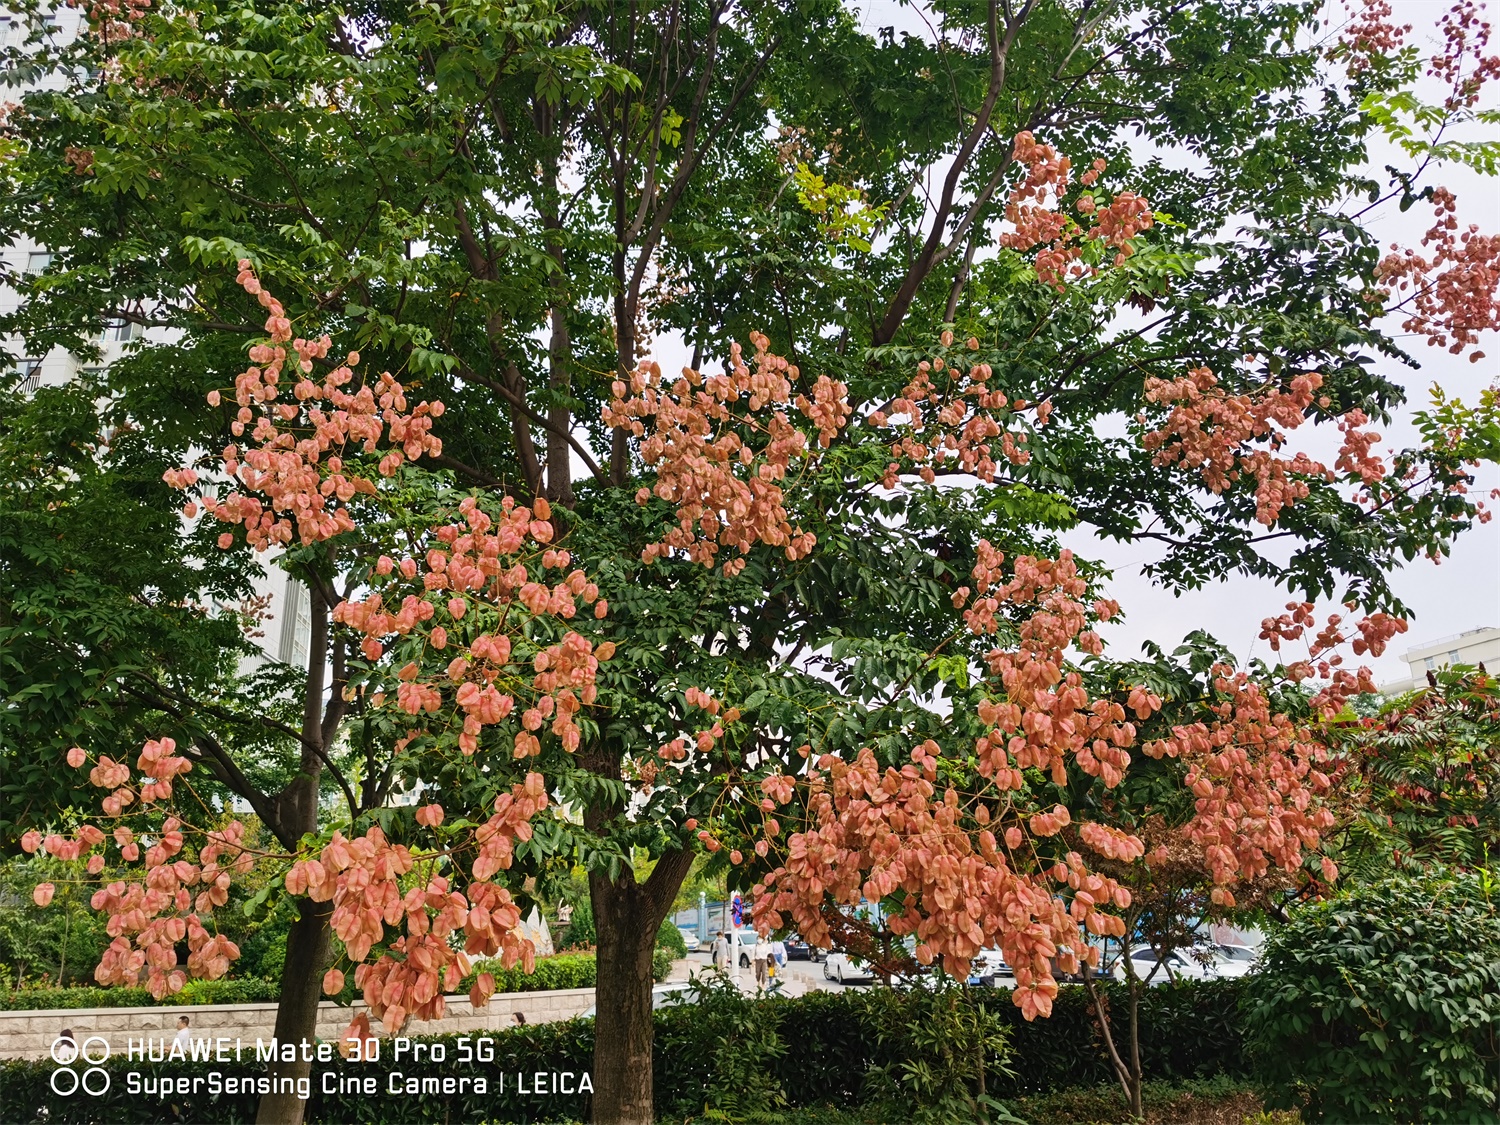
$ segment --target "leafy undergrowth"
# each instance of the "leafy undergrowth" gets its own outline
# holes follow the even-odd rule
[[[1300,1117],[1294,1112],[1264,1112],[1259,1095],[1245,1083],[1222,1079],[1146,1084],[1143,1093],[1146,1125],[1299,1125]],[[1043,1095],[1011,1099],[1005,1105],[1015,1118],[1033,1125],[1130,1125],[1124,1097],[1115,1086],[1067,1089]],[[890,1107],[870,1106],[847,1109],[812,1107],[785,1110],[765,1119],[768,1125],[887,1125],[893,1118]],[[706,1125],[710,1117],[684,1118],[680,1125]],[[664,1118],[658,1125],[669,1125]]]
[[[1264,1112],[1259,1094],[1247,1084],[1222,1078],[1171,1083],[1147,1082],[1143,1089],[1144,1120],[1149,1125],[1296,1125],[1301,1119],[1293,1112]],[[1006,1107],[1019,1118],[1035,1125],[1122,1125],[1130,1121],[1126,1100],[1117,1086],[1100,1086],[1092,1088],[1061,1090],[1049,1094],[1012,1099]]]

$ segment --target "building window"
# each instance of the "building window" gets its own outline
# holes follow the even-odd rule
[[[288,578],[281,608],[282,629],[278,647],[278,657],[282,662],[296,666],[305,666],[308,659],[311,628],[310,598],[305,586],[293,579]]]
[[[120,318],[114,318],[107,322],[106,329],[106,339],[113,342],[127,342],[137,338],[141,335],[141,326],[133,322]]]
[[[1426,670],[1434,670],[1436,666],[1434,657],[1427,657],[1424,662]]]
[[[1459,652],[1456,650],[1450,650],[1448,654],[1449,664],[1458,664],[1460,660]]]
[[[32,394],[39,387],[41,374],[41,358],[28,357],[19,360],[14,370],[19,377],[13,385],[15,392],[24,395]]]
[[[43,251],[33,251],[28,254],[26,269],[26,273],[33,276],[42,274],[52,262],[53,256],[51,252]]]

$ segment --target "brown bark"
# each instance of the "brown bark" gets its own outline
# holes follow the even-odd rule
[[[638,883],[627,869],[616,882],[600,875],[590,875],[591,898],[597,931],[597,967],[593,1113],[595,1125],[653,1125],[653,1080],[652,957],[657,931],[693,861],[691,852],[679,851],[663,855],[644,884]]]
[[[570,395],[572,353],[567,321],[569,297],[566,277],[559,183],[559,155],[552,151],[544,162],[543,224],[547,234],[548,252],[556,267],[549,279],[550,307],[549,369],[548,386],[553,398],[548,410],[546,446],[547,496],[552,503],[571,509],[575,502],[571,479],[571,461],[568,437],[572,423],[570,409],[557,399]],[[552,110],[542,101],[538,113],[538,130],[550,140],[554,132]]]
[[[271,1061],[266,1072],[272,1084],[270,1092],[261,1096],[256,1119],[258,1125],[301,1125],[307,1102],[298,1096],[296,1089],[298,1081],[311,1078],[311,1062],[304,1060],[302,1045],[315,1043],[317,1014],[321,995],[321,975],[328,962],[331,945],[330,919],[333,903],[301,899],[299,903],[299,915],[288,935],[274,1035],[277,1045],[293,1044],[298,1055],[295,1062]]]
[[[269,1064],[270,1092],[262,1096],[257,1110],[257,1125],[301,1125],[307,1101],[297,1096],[297,1081],[311,1078],[311,1062],[304,1057],[303,1043],[314,1044],[318,1006],[321,998],[321,976],[330,956],[332,902],[298,901],[299,915],[288,935],[274,1035],[279,1045],[292,1044],[297,1060],[284,1063],[276,1058]],[[325,668],[329,655],[329,603],[318,582],[310,582],[311,613],[308,676],[305,690],[301,754],[298,774],[275,799],[277,837],[287,848],[294,848],[304,834],[317,831],[319,786],[326,747],[332,742],[344,707],[337,697],[343,681],[343,655],[334,654],[334,702],[325,707]]]

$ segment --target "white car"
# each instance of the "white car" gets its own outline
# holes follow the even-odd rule
[[[688,951],[691,952],[699,949],[701,943],[696,929],[691,927],[683,926],[679,926],[678,930],[683,939]]]
[[[1212,948],[1218,957],[1227,963],[1237,965],[1243,965],[1246,972],[1251,971],[1259,964],[1260,950],[1247,946],[1229,943],[1216,943]]]
[[[849,983],[870,983],[876,979],[872,966],[863,960],[840,951],[830,951],[823,964],[824,979],[837,981],[842,984]]]
[[[1245,975],[1252,966],[1247,962],[1230,960],[1219,953],[1216,946],[1209,946],[1178,949],[1169,952],[1164,960],[1159,960],[1155,951],[1147,944],[1132,947],[1129,955],[1137,978],[1155,986],[1178,980],[1203,980],[1220,979]],[[1115,978],[1122,981],[1126,979],[1126,971],[1122,962],[1117,962],[1114,971]]]
[[[1015,987],[1014,973],[998,948],[987,948],[982,950],[971,960],[968,981],[971,984],[986,984],[996,987]]]

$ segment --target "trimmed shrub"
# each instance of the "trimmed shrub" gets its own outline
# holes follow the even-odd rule
[[[170,994],[158,1001],[145,988],[57,987],[31,988],[0,994],[0,1010],[32,1010],[261,1003],[277,1001],[280,991],[278,983],[256,978],[238,980],[190,980],[180,993]]]
[[[596,957],[593,952],[592,953],[561,954],[536,960],[533,973],[527,973],[519,966],[506,970],[497,965],[485,967],[494,975],[497,992],[523,992],[586,988],[595,987],[597,977]],[[467,981],[458,991],[468,992]]]
[[[1500,908],[1500,892],[1485,875],[1453,874],[1415,879],[1404,877],[1351,889],[1328,902],[1305,907],[1266,944],[1261,971],[1249,980],[1246,1019],[1248,1042],[1260,1076],[1271,1091],[1270,1105],[1301,1108],[1305,1120],[1340,1122],[1500,1122]]]
[[[665,981],[669,974],[675,959],[671,952],[662,948],[658,948],[653,951],[652,961],[653,979],[657,982]]]
[[[655,1094],[661,1113],[700,1114],[707,1106],[735,1118],[822,1105],[863,1112],[877,1099],[911,1098],[922,1088],[961,1093],[958,1084],[976,1085],[977,1054],[983,1050],[985,1091],[999,1100],[1112,1081],[1081,988],[1063,987],[1050,1020],[1023,1021],[1005,991],[976,990],[956,995],[880,990],[814,993],[795,1000],[734,997],[709,1004],[672,1006],[656,1013]],[[578,1020],[513,1028],[483,1036],[440,1036],[410,1041],[430,1045],[395,1060],[391,1040],[382,1040],[379,1062],[314,1064],[308,1125],[357,1121],[377,1125],[422,1122],[502,1121],[520,1123],[588,1120],[591,1107],[587,1094],[521,1089],[537,1071],[584,1073],[592,1067],[594,1020]],[[146,1063],[115,1057],[105,1064],[112,1083],[104,1097],[57,1096],[48,1085],[54,1063],[0,1061],[0,1121],[132,1125],[137,1122],[250,1122],[255,1118],[255,1093],[223,1093],[223,1081],[263,1075],[249,1043],[243,1061],[224,1063]],[[1148,1079],[1160,1080],[1242,1073],[1234,1015],[1241,997],[1240,980],[1150,989],[1142,1004],[1143,1041],[1154,1045],[1144,1061]],[[922,1038],[956,1018],[981,1029],[982,1048],[945,1061]],[[129,1091],[125,1075],[133,1069],[146,1079],[204,1079],[166,1098]],[[915,1119],[915,1108],[884,1101],[876,1120]],[[375,1093],[340,1087],[340,1078],[373,1078]],[[907,1064],[925,1061],[934,1071],[913,1083]],[[468,1089],[443,1091],[441,1081],[470,1077]],[[408,1092],[405,1081],[435,1080],[433,1089]],[[216,1097],[206,1080],[217,1071],[221,1085]],[[433,1062],[431,1044],[441,1044],[445,1060]],[[940,1012],[925,1006],[957,1002],[957,1009]],[[491,1044],[488,1058],[475,1050],[481,1038]],[[471,1084],[475,1076],[487,1079],[483,1094]],[[401,1074],[395,1093],[390,1086],[393,1071]],[[965,1007],[984,1008],[970,1020]]]
[[[884,989],[811,993],[793,1003],[784,1002],[779,1031],[791,1049],[780,1076],[790,1104],[857,1104],[864,1095],[864,1075],[874,1068],[888,1066],[904,1057],[900,1043],[880,1044],[869,1032],[893,1020],[892,995]],[[1238,1013],[1244,980],[1175,983],[1147,989],[1141,1000],[1142,1064],[1147,1080],[1172,1081],[1219,1076],[1248,1077]],[[1087,991],[1080,986],[1061,986],[1050,1017],[1027,1022],[1004,990],[973,990],[970,999],[981,1002],[1009,1030],[1008,1074],[998,1074],[1000,1058],[991,1059],[996,1071],[987,1081],[987,1089],[1000,1098],[1115,1082]],[[1125,987],[1104,981],[1098,986],[1119,1010],[1124,1009]]]
[[[686,957],[688,952],[685,940],[675,923],[668,917],[661,923],[656,939],[656,949],[668,951],[674,959]]]

